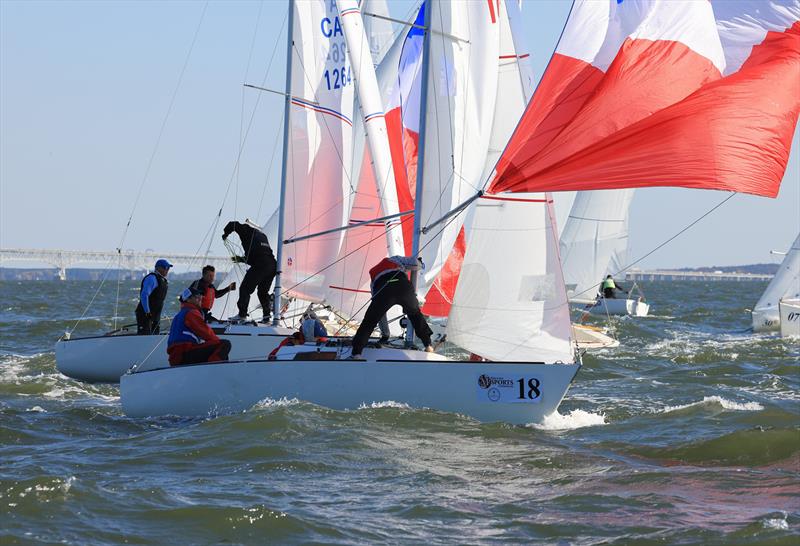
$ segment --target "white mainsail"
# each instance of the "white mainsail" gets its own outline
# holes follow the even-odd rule
[[[597,292],[597,285],[609,274],[614,274],[620,271],[627,265],[629,209],[635,189],[601,190],[578,192],[565,225],[561,227],[560,245],[564,276],[571,299],[593,301]]]
[[[335,3],[327,0],[292,2],[295,9],[292,62],[292,102],[284,224],[285,239],[318,233],[345,225],[349,218],[353,195],[355,191],[351,173],[353,145],[352,136],[354,93],[350,63],[340,19]],[[328,286],[327,275],[338,254],[343,232],[337,232],[284,246],[281,268],[283,291],[308,301],[325,301]]]
[[[274,248],[277,243],[279,214],[284,213],[284,238],[307,235],[346,225],[352,206],[353,126],[354,94],[347,47],[335,3],[322,0],[292,2],[294,10],[291,95],[292,103],[286,200],[284,211],[276,210],[264,226],[264,231]],[[331,271],[330,264],[334,262],[341,246],[343,233],[335,233],[284,246],[282,270],[284,293],[302,300],[320,302],[326,299]],[[237,291],[215,301],[211,313],[222,320],[236,312]],[[240,284],[247,267],[235,266],[218,286],[225,286],[233,280]],[[257,298],[250,297],[249,318],[258,319],[263,315]]]
[[[787,252],[777,272],[758,301],[752,312],[753,331],[765,331],[776,330],[780,329],[779,310],[779,301],[786,299],[800,299],[800,233]]]
[[[447,332],[449,341],[490,360],[574,362],[569,313],[558,255],[558,240],[550,196],[542,193],[533,194],[486,195],[474,205],[474,214],[467,230],[467,248],[448,321]],[[525,108],[532,91],[528,64],[522,61],[528,57],[519,37],[515,40],[506,14],[511,3],[502,4],[498,18],[500,26],[497,85],[498,93],[503,99],[496,102],[490,138],[490,148],[485,160],[484,179],[489,176]]]

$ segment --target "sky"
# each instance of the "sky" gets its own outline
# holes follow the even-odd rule
[[[262,224],[275,209],[280,168],[283,97],[243,88],[244,82],[282,90],[284,84],[286,3],[280,0],[208,2],[42,1],[0,0],[0,247],[55,248],[82,250],[112,250],[121,244],[127,249],[180,253],[203,252],[220,207],[223,220],[249,218]],[[769,250],[786,250],[800,230],[800,135],[796,130],[789,164],[777,199],[738,195],[683,235],[637,265],[644,269],[739,264],[780,261]],[[723,200],[728,193],[674,188],[639,189],[631,206],[630,253],[632,259],[644,255]],[[554,48],[571,5],[568,0],[534,0],[522,4],[527,38],[537,77],[541,75]],[[391,15],[409,20],[410,0],[390,2]],[[213,235],[211,254],[224,255],[219,225]]]

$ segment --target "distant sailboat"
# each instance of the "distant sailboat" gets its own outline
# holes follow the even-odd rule
[[[586,310],[594,314],[645,316],[649,311],[649,305],[642,299],[622,298],[612,301],[597,296],[601,281],[609,274],[614,275],[624,270],[628,262],[628,224],[629,210],[635,189],[622,189],[620,190],[590,191],[578,192],[560,238],[560,243],[565,279],[571,303],[588,304]]]
[[[800,233],[786,254],[775,275],[758,301],[752,312],[752,323],[754,332],[774,331],[791,331],[791,325],[799,320],[794,314],[789,321],[789,314],[798,312],[796,308],[800,299]],[[784,329],[784,317],[786,317],[788,330]]]

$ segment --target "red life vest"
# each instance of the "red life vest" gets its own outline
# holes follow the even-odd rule
[[[214,301],[216,297],[216,288],[212,285],[207,285],[202,300],[201,306],[203,310],[209,311],[213,306]]]
[[[394,272],[404,272],[404,267],[391,259],[387,257],[382,259],[379,263],[369,270],[370,278],[373,285],[378,278],[386,274]]]

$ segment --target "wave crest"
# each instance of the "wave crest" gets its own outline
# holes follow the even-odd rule
[[[762,411],[764,408],[760,403],[751,401],[751,402],[740,403],[729,400],[720,396],[705,396],[702,401],[695,402],[687,404],[674,406],[667,406],[659,412],[666,413],[683,410],[694,407],[709,405],[718,405],[727,410],[736,411]]]
[[[554,431],[559,430],[570,430],[574,429],[607,424],[606,419],[604,414],[591,413],[580,409],[575,409],[566,414],[561,414],[556,411],[544,417],[542,423],[529,425],[534,428],[542,430]]]

